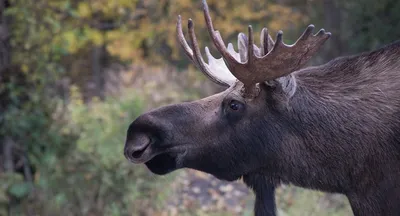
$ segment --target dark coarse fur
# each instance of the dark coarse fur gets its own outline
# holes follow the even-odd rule
[[[400,41],[380,49],[372,52],[350,57],[339,58],[319,67],[308,68],[296,73],[297,87],[296,92],[290,100],[287,113],[280,115],[285,117],[285,121],[279,121],[287,128],[280,146],[278,161],[281,161],[279,169],[274,168],[273,174],[285,182],[290,182],[303,187],[347,194],[353,208],[355,215],[400,215],[400,209],[400,142]]]
[[[163,175],[179,168],[191,168],[206,172],[225,180],[235,180],[242,177],[245,183],[254,190],[256,197],[255,212],[257,216],[275,216],[274,188],[281,183],[288,183],[307,188],[345,194],[348,198],[355,215],[400,215],[400,40],[387,46],[374,51],[354,56],[338,58],[322,66],[306,68],[272,82],[262,84],[260,96],[253,100],[246,100],[240,97],[240,82],[221,93],[196,101],[166,106],[147,112],[134,121],[129,128],[125,150],[125,156],[133,162],[146,164],[152,172]],[[229,105],[233,99],[242,104],[238,112],[230,110]]]

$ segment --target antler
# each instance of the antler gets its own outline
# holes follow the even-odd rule
[[[209,51],[208,47],[205,47],[205,51],[208,59],[209,64],[205,63],[202,57],[200,50],[194,31],[194,23],[190,18],[188,21],[188,26],[190,42],[193,50],[189,46],[183,34],[181,17],[179,14],[176,27],[177,31],[178,40],[185,53],[197,68],[201,71],[210,79],[216,83],[225,86],[229,86],[233,84],[237,79],[234,77],[226,66],[222,58],[218,59],[214,58]],[[235,57],[239,54],[235,52],[232,45],[227,47]]]
[[[272,41],[268,34],[267,29],[264,28],[261,34],[261,53],[258,54],[255,48],[253,40],[253,33],[252,26],[248,27],[249,40],[247,40],[248,44],[247,58],[244,62],[239,62],[234,58],[230,54],[227,50],[219,32],[214,30],[208,7],[206,0],[203,0],[203,9],[206,22],[209,33],[214,44],[224,59],[229,69],[234,76],[244,84],[246,92],[251,95],[257,94],[254,87],[257,83],[275,79],[289,74],[299,69],[306,64],[309,59],[316,53],[326,40],[330,37],[331,33],[326,33],[324,29],[322,29],[315,35],[311,35],[315,25],[309,25],[299,39],[292,45],[287,45],[283,43],[282,38],[283,34],[280,30],[277,35],[276,40],[271,50],[269,49]],[[241,52],[239,46],[239,54]]]
[[[279,31],[274,42],[265,27],[261,32],[261,47],[257,47],[254,43],[252,26],[248,26],[248,37],[241,32],[238,36],[238,54],[234,49],[230,42],[227,48],[219,32],[214,29],[206,0],[202,0],[203,4],[203,11],[208,31],[215,46],[222,56],[220,59],[213,58],[207,46],[205,50],[208,58],[209,64],[205,63],[201,55],[199,47],[194,31],[194,25],[191,19],[188,22],[189,35],[192,51],[184,37],[181,24],[181,16],[178,17],[177,28],[178,39],[186,54],[199,69],[213,81],[219,84],[228,86],[233,84],[236,80],[236,78],[244,84],[245,96],[254,97],[258,94],[256,84],[266,81],[275,79],[289,74],[299,69],[306,64],[330,36],[332,34],[322,29],[316,34],[312,35],[314,25],[309,25],[299,39],[292,45],[287,45],[282,42],[283,32]]]

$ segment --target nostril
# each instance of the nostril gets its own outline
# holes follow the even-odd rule
[[[141,158],[146,150],[150,146],[151,142],[151,138],[144,134],[133,136],[132,139],[128,141],[126,146],[127,146],[125,154],[129,157],[133,159],[137,159]]]
[[[144,146],[144,148],[136,150],[133,150],[131,154],[132,158],[140,158],[145,151],[149,145],[145,145],[147,146]]]

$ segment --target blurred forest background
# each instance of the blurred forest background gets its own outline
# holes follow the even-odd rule
[[[252,215],[252,198],[251,193],[239,182],[229,183],[218,181],[202,173],[184,170],[162,177],[152,175],[142,166],[134,166],[128,163],[123,156],[123,148],[127,127],[134,118],[148,109],[170,103],[196,99],[221,90],[192,66],[177,44],[175,33],[175,24],[178,13],[185,19],[194,18],[197,34],[202,46],[210,44],[204,23],[200,0],[21,0],[0,0],[0,215],[135,215]],[[335,57],[366,51],[400,39],[400,0],[263,0],[208,0],[216,28],[220,30],[225,40],[235,42],[238,32],[246,32],[247,25],[252,24],[257,33],[265,26],[273,36],[280,29],[284,31],[284,43],[292,44],[309,23],[315,24],[316,30],[324,28],[333,34],[318,57],[314,58],[312,64],[324,63]],[[280,215],[352,215],[347,202],[342,196],[284,186],[278,190],[277,198]]]

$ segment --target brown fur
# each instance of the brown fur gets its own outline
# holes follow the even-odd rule
[[[400,74],[400,43],[398,42],[370,53],[366,53],[356,56],[336,59],[322,66],[305,69],[296,73],[298,87],[297,92],[290,101],[293,121],[302,127],[288,136],[290,142],[283,142],[282,151],[280,161],[290,161],[283,165],[284,175],[284,181],[292,182],[301,186],[346,194],[350,199],[352,206],[362,205],[361,209],[355,209],[355,215],[394,215],[388,212],[400,214],[400,206],[396,203],[400,201]],[[291,176],[286,175],[291,172]]]
[[[164,174],[180,168],[192,168],[212,174],[221,179],[234,180],[243,177],[246,183],[254,189],[257,199],[255,209],[256,215],[275,215],[274,186],[283,183],[291,183],[302,187],[347,195],[355,215],[400,215],[400,133],[400,41],[375,51],[354,56],[338,58],[322,66],[307,68],[271,82],[260,84],[261,91],[259,96],[253,99],[242,98],[240,92],[244,84],[239,82],[225,91],[201,100],[185,103],[166,106],[147,112],[134,121],[129,128],[125,150],[125,156],[133,162],[146,164],[153,173]],[[230,107],[233,99],[240,105],[238,111],[233,111]]]

